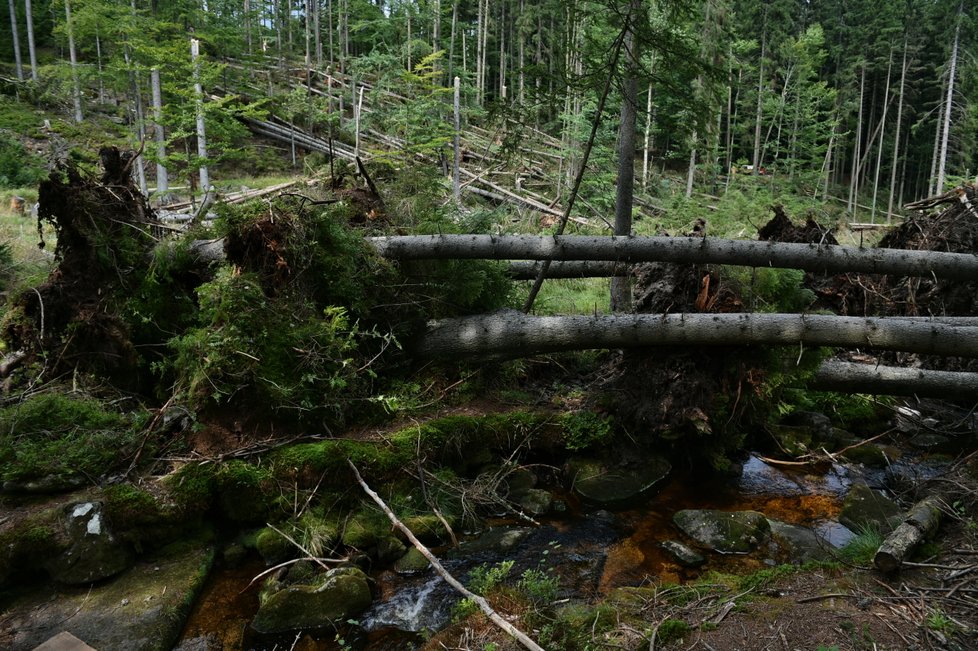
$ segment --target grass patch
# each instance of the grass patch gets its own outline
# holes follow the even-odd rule
[[[610,280],[606,278],[585,278],[581,279],[560,279],[548,280],[544,283],[534,304],[534,313],[541,315],[580,314],[606,314],[610,312]],[[527,296],[532,283],[528,281],[520,284],[516,291],[518,302],[522,304]]]
[[[882,532],[878,528],[871,526],[864,526],[857,532],[855,537],[846,544],[840,551],[841,557],[848,562],[861,565],[868,565],[873,559],[884,539]]]

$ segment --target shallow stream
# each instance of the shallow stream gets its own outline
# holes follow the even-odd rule
[[[466,552],[466,542],[458,550],[434,549],[449,571],[463,580],[474,567],[511,560],[514,564],[509,577],[519,577],[527,568],[555,572],[560,580],[559,600],[589,600],[618,587],[654,582],[685,583],[709,571],[745,573],[789,560],[774,548],[745,555],[706,553],[707,561],[701,568],[683,568],[659,546],[663,541],[683,538],[672,522],[673,515],[681,509],[757,510],[772,519],[813,529],[831,546],[840,547],[854,534],[835,522],[843,498],[858,472],[836,464],[822,469],[775,467],[752,455],[746,460],[739,478],[705,480],[692,473],[675,472],[659,490],[636,504],[613,510],[587,508],[569,495],[554,491],[567,505],[565,513],[542,519],[539,527],[531,528],[514,521],[490,521],[490,527],[516,529],[523,539],[509,551]],[[367,650],[410,649],[422,640],[423,631],[436,630],[449,623],[458,595],[431,570],[420,575],[405,577],[388,570],[372,573],[376,584],[374,605],[340,638],[334,631],[304,632],[298,636],[259,636],[247,625],[258,608],[259,581],[247,586],[264,568],[256,558],[234,569],[216,568],[183,633],[183,640],[209,635],[219,638],[226,648],[252,649],[256,651],[331,650],[347,647]]]

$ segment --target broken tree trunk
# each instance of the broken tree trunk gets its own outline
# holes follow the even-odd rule
[[[978,373],[924,370],[916,368],[905,368],[845,362],[830,360],[823,363],[808,386],[813,389],[843,392],[853,392],[886,395],[898,395],[952,399],[973,399],[978,397]]]
[[[887,536],[874,557],[874,564],[880,571],[888,573],[899,570],[903,562],[923,540],[937,529],[940,523],[942,513],[941,508],[942,500],[940,496],[931,495],[914,505],[899,526]]]
[[[501,616],[494,610],[485,598],[470,591],[448,572],[440,562],[425,545],[420,542],[409,528],[400,521],[379,495],[366,484],[355,465],[348,461],[357,481],[370,498],[377,504],[390,520],[392,524],[400,530],[417,550],[427,559],[442,578],[454,589],[477,605],[491,621],[519,641],[524,647],[533,651],[545,651],[539,645]]]
[[[426,358],[494,357],[516,357],[548,352],[594,348],[617,348],[686,345],[710,346],[763,344],[856,347],[978,358],[978,327],[954,327],[935,322],[920,322],[904,319],[866,318],[819,315],[772,314],[666,314],[662,315],[532,316],[512,311],[443,320],[431,323],[426,333],[415,343],[414,354]]]
[[[818,273],[854,272],[971,280],[978,278],[978,256],[971,254],[895,249],[867,249],[830,245],[732,240],[714,238],[690,237],[525,236],[471,235],[434,235],[369,238],[381,256],[398,259],[499,259],[522,260],[603,260],[623,262],[663,262],[741,265],[759,267],[795,268]]]

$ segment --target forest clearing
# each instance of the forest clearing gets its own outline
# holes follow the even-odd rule
[[[0,33],[0,648],[16,650],[278,651],[691,649],[817,651],[975,648],[978,643],[978,169],[975,11],[961,0],[897,2],[688,0],[458,1],[207,0],[10,0]]]

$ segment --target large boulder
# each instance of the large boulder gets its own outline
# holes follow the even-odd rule
[[[729,512],[714,510],[684,510],[676,513],[673,518],[674,523],[688,536],[702,547],[722,553],[749,553],[770,537],[770,524],[764,515],[755,511],[743,511]]]
[[[278,633],[296,630],[328,627],[357,616],[369,607],[372,601],[368,577],[357,567],[343,567],[326,571],[315,583],[298,585],[274,585],[270,594],[266,593],[257,614],[252,622],[252,627],[260,633]]]
[[[51,576],[60,583],[75,585],[95,582],[115,575],[130,567],[135,559],[133,551],[128,544],[114,536],[103,513],[103,506],[101,502],[88,501],[69,505],[65,508],[63,523],[69,542],[68,549],[48,562],[46,568]]]
[[[670,463],[661,457],[650,456],[627,463],[613,463],[586,457],[575,457],[568,462],[567,473],[576,493],[589,502],[605,505],[625,502],[650,490],[667,477],[671,469]]]

